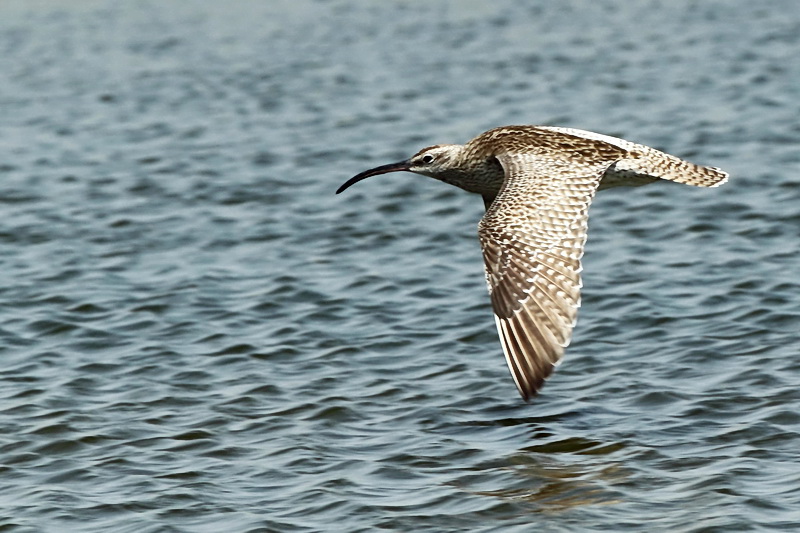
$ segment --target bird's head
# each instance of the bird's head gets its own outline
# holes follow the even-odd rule
[[[436,178],[445,173],[458,167],[458,160],[463,148],[463,145],[436,145],[422,149],[408,160],[409,166],[409,171],[420,174]]]

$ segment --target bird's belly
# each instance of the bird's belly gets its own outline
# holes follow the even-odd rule
[[[646,174],[637,173],[630,170],[617,170],[612,166],[606,171],[601,180],[598,189],[599,190],[622,186],[636,187],[648,184],[659,180],[659,178]]]

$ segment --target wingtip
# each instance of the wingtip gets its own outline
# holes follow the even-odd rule
[[[539,392],[543,387],[547,379],[553,372],[555,365],[551,365],[541,373],[533,373],[525,371],[518,354],[512,345],[513,339],[503,320],[495,314],[494,316],[498,329],[501,346],[503,350],[508,368],[518,391],[521,397],[526,403],[530,403],[532,399],[538,396]]]
[[[544,384],[543,382],[534,386],[531,390],[527,390],[523,391],[522,389],[518,389],[519,393],[523,400],[526,404],[530,404],[532,400],[538,396],[540,391]]]
[[[538,396],[545,385],[548,378],[552,375],[555,365],[551,365],[545,373],[537,377],[529,383],[529,388],[524,391],[520,389],[520,393],[523,399],[527,403],[531,403],[532,400]]]

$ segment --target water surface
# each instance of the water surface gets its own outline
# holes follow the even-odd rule
[[[0,357],[0,530],[17,532],[606,531],[797,531],[800,527],[800,375],[798,354],[800,207],[800,64],[800,7],[794,2],[540,2],[313,2],[56,2],[12,0],[0,3]],[[481,199],[424,178],[401,174],[377,177],[335,197],[335,187],[359,171],[408,156],[424,145],[465,141],[491,126],[521,123],[573,126],[625,137],[730,171],[730,184],[710,191],[668,184],[600,193],[592,209],[580,320],[564,363],[533,403],[521,402],[504,363],[491,316],[475,229],[482,212]]]

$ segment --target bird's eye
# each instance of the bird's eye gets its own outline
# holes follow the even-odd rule
[[[434,157],[434,156],[430,154],[425,154],[421,159],[422,162],[426,164],[429,164],[433,162],[435,158]]]

